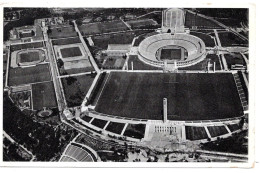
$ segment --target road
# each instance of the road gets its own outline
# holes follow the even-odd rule
[[[66,107],[66,102],[62,92],[62,85],[60,81],[59,82],[58,74],[58,70],[56,65],[56,61],[54,57],[54,54],[52,50],[50,41],[48,37],[47,30],[47,28],[42,28],[43,32],[44,39],[46,44],[48,54],[52,75],[55,91],[58,105],[59,111],[63,111]]]
[[[76,24],[75,20],[73,21],[75,29],[78,34],[81,41],[85,50],[86,51],[89,58],[93,67],[94,67],[95,71],[99,73],[100,71],[100,70],[97,65],[87,45],[85,42],[85,41],[81,33],[78,28],[77,24]]]

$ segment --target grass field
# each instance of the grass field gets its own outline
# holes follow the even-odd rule
[[[74,27],[71,26],[70,28],[70,26],[68,27],[52,28],[50,31],[49,36],[54,39],[68,37],[75,37],[77,36],[77,32],[75,31]]]
[[[91,23],[79,26],[79,30],[84,34],[82,35],[93,35],[97,34],[113,32],[124,31],[128,30],[128,28],[122,21],[118,20],[119,21],[105,22],[99,23],[101,22],[95,23]]]
[[[209,60],[212,65],[215,61],[216,66],[216,68],[215,66],[216,70],[221,70],[221,66],[220,62],[221,63],[219,58],[218,55],[214,54],[208,54],[204,60],[194,65],[188,67],[180,68],[178,69],[181,70],[207,70],[207,63]]]
[[[58,39],[52,40],[52,44],[55,45],[63,45],[72,44],[81,43],[80,39],[78,38],[80,37],[70,37],[72,38],[68,38]]]
[[[206,46],[207,47],[215,47],[216,46],[215,43],[214,39],[209,35],[205,34],[206,33],[196,32],[190,32],[190,34],[200,38],[201,39],[202,39]]]
[[[129,31],[122,33],[116,33],[103,35],[97,36],[93,36],[92,39],[95,45],[95,48],[103,49],[107,49],[109,43],[110,44],[131,44],[134,38],[135,37],[145,33],[151,32],[152,31],[142,30],[137,30],[135,31]]]
[[[169,119],[174,120],[209,120],[235,117],[243,115],[243,112],[239,97],[233,77],[231,73],[212,74],[202,73],[196,73],[192,74],[182,73],[167,74],[159,73],[142,73],[112,72],[105,86],[97,103],[95,110],[102,113],[125,117],[145,119],[152,119],[157,120],[162,119],[162,106],[163,98],[168,98],[168,109]]]
[[[40,55],[38,51],[33,51],[35,52],[29,51],[31,52],[21,53],[20,55],[20,59],[21,57],[20,62],[22,63],[27,62],[31,62],[35,61],[40,60]]]
[[[227,128],[226,130],[225,126],[209,126],[207,127],[209,132],[211,136],[211,137],[215,137],[226,134],[228,133]]]
[[[191,28],[194,26],[197,26],[199,28],[223,28],[214,22],[210,20],[199,16],[191,13],[187,11],[186,13],[185,20],[185,26]]]
[[[162,49],[161,52],[161,57],[159,57],[163,60],[165,59],[172,60],[180,60],[182,55],[181,54],[181,49]]]
[[[61,80],[63,85],[65,96],[67,103],[68,107],[80,106],[91,85],[94,79],[95,75],[91,76],[92,75],[79,75],[81,76],[77,76],[66,78],[62,78]]]
[[[231,32],[218,32],[218,34],[221,44],[221,46],[226,47],[238,46],[242,46],[247,47],[248,45],[248,41],[246,40],[244,40],[235,34]]]
[[[10,48],[11,52],[24,49],[36,48],[40,48],[44,46],[43,43],[44,42],[31,42],[33,43],[19,44],[15,45],[11,45]]]
[[[8,85],[10,86],[14,86],[19,85],[33,83],[47,81],[51,81],[51,75],[49,69],[49,65],[47,64],[42,64],[36,66],[24,68],[10,68],[9,71]]]
[[[127,21],[125,22],[131,26],[131,28],[137,28],[146,26],[157,25],[157,22],[152,19],[138,19],[140,20],[135,20]]]
[[[60,49],[62,56],[62,58],[74,57],[78,56],[82,56],[82,55],[81,51],[79,47],[70,47],[68,48],[64,48]]]
[[[137,55],[129,55],[128,64],[128,68],[131,69],[132,69],[132,65],[131,65],[133,61],[133,66],[134,70],[162,70],[162,68],[151,66],[147,64],[144,63],[140,60],[139,59]]]
[[[186,127],[185,125],[186,139],[193,141],[193,140],[197,140],[206,139],[208,138],[208,136],[204,127],[187,126]]]
[[[95,118],[91,123],[93,125],[102,129],[103,129],[107,122],[107,121],[100,119]]]
[[[43,83],[33,84],[32,86],[32,90],[33,108],[35,110],[40,110],[44,107],[50,108],[57,107],[57,103],[55,93],[53,82],[45,82]]]
[[[134,138],[141,139],[143,138],[145,133],[145,129],[146,125],[144,124],[128,124],[125,131],[123,135],[126,136]]]
[[[106,130],[117,134],[121,134],[122,131],[125,125],[124,123],[110,122],[106,128]]]

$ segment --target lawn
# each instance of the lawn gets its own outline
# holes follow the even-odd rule
[[[171,60],[180,60],[182,55],[181,54],[181,49],[175,48],[177,49],[162,49],[161,52],[161,59],[164,60],[164,59]]]
[[[24,49],[36,48],[40,48],[44,46],[43,43],[44,42],[31,42],[33,43],[19,44],[15,45],[11,45],[10,48],[11,52]]]
[[[53,82],[45,82],[43,83],[33,84],[32,87],[32,94],[33,106],[33,110],[42,110],[44,107],[49,108],[57,107],[57,103],[55,93]]]
[[[248,45],[248,41],[241,38],[235,34],[231,32],[218,32],[218,34],[221,44],[221,46],[226,47],[238,46],[247,47]]]
[[[210,20],[199,16],[194,14],[187,11],[186,13],[185,20],[185,26],[191,28],[194,26],[197,26],[199,28],[223,28],[214,22]]]
[[[42,64],[37,66],[22,68],[10,68],[9,71],[8,85],[11,86],[15,86],[25,84],[34,83],[38,82],[51,81],[51,76],[49,68],[49,64]]]
[[[79,47],[70,47],[68,48],[64,48],[60,49],[62,56],[62,58],[74,57],[78,56],[82,56],[82,55],[81,51]]]
[[[63,45],[74,44],[81,43],[80,39],[78,38],[80,37],[71,37],[73,38],[68,38],[58,39],[52,40],[52,44],[55,45]]]
[[[110,122],[106,128],[106,130],[120,135],[125,125],[124,123]]]
[[[101,22],[94,23],[91,23],[79,26],[79,29],[83,35],[94,35],[103,33],[116,32],[120,31],[124,31],[128,30],[128,27],[120,20],[116,21],[106,22],[99,23]]]
[[[100,119],[95,118],[91,123],[93,125],[102,129],[103,129],[107,122],[107,121]]]
[[[100,49],[107,49],[109,43],[110,44],[131,44],[134,38],[135,37],[148,32],[152,32],[151,31],[143,30],[138,30],[136,31],[129,31],[122,33],[116,33],[97,36],[93,36],[92,39],[94,43],[95,47],[99,48]]]
[[[212,74],[202,73],[175,73],[171,74],[167,73],[143,73],[121,72],[112,72],[105,86],[97,103],[95,111],[111,115],[132,118],[162,120],[162,106],[163,98],[168,98],[168,112],[170,120],[209,120],[235,117],[243,115],[243,111],[232,73],[216,73]]]
[[[128,66],[129,70],[132,69],[132,65],[131,65],[133,61],[133,66],[134,70],[162,70],[162,68],[151,66],[149,65],[144,63],[140,60],[139,59],[137,55],[129,55]]]
[[[74,27],[70,26],[68,27],[64,27],[54,28],[50,29],[49,37],[53,39],[68,37],[75,37],[77,36],[77,32],[75,31]]]
[[[125,22],[131,26],[131,28],[137,28],[146,26],[157,25],[157,22],[152,19],[138,19],[140,20],[135,20],[127,21]]]
[[[226,134],[228,133],[227,128],[226,130],[225,126],[209,126],[207,127],[209,132],[211,136],[211,137],[215,137]]]
[[[190,34],[200,38],[201,39],[202,39],[206,46],[207,47],[215,47],[216,46],[215,43],[214,38],[211,37],[211,36],[201,32],[190,32]]]
[[[95,74],[93,75],[83,75],[71,77],[63,78],[61,80],[63,85],[65,96],[67,103],[68,107],[80,106],[92,83],[94,79],[95,75]]]
[[[231,132],[241,129],[239,126],[239,124],[229,124],[231,125],[227,125]]]
[[[123,135],[126,136],[134,138],[141,139],[143,138],[145,133],[145,129],[146,125],[144,124],[128,124],[125,131]]]
[[[191,141],[196,140],[207,139],[208,137],[208,136],[204,127],[187,126],[186,126],[185,127],[186,135],[186,139],[191,140]]]
[[[21,53],[20,56],[20,62],[22,63],[27,62],[31,62],[35,61],[40,60],[40,55],[38,51],[33,51],[35,52],[29,51],[31,52]]]
[[[215,66],[216,70],[221,70],[221,66],[220,62],[221,63],[218,55],[214,54],[208,54],[204,60],[194,65],[186,67],[180,68],[178,69],[181,70],[207,70],[207,63],[209,60],[212,65],[215,61]],[[211,70],[213,68],[212,66]]]

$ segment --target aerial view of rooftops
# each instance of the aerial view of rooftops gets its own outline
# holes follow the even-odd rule
[[[248,162],[248,144],[249,114],[248,103],[249,72],[248,68],[249,62],[248,26],[249,9],[245,8],[11,8],[4,8],[3,77],[3,162],[25,162],[147,162]]]

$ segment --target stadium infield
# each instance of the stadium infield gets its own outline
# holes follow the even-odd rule
[[[110,77],[101,93],[95,109],[95,111],[106,114],[130,118],[162,120],[163,97],[168,99],[168,120],[205,120],[222,119],[236,117],[243,115],[243,111],[235,83],[231,73],[216,73],[212,74],[204,73],[166,73],[142,73],[120,72],[111,72]]]

